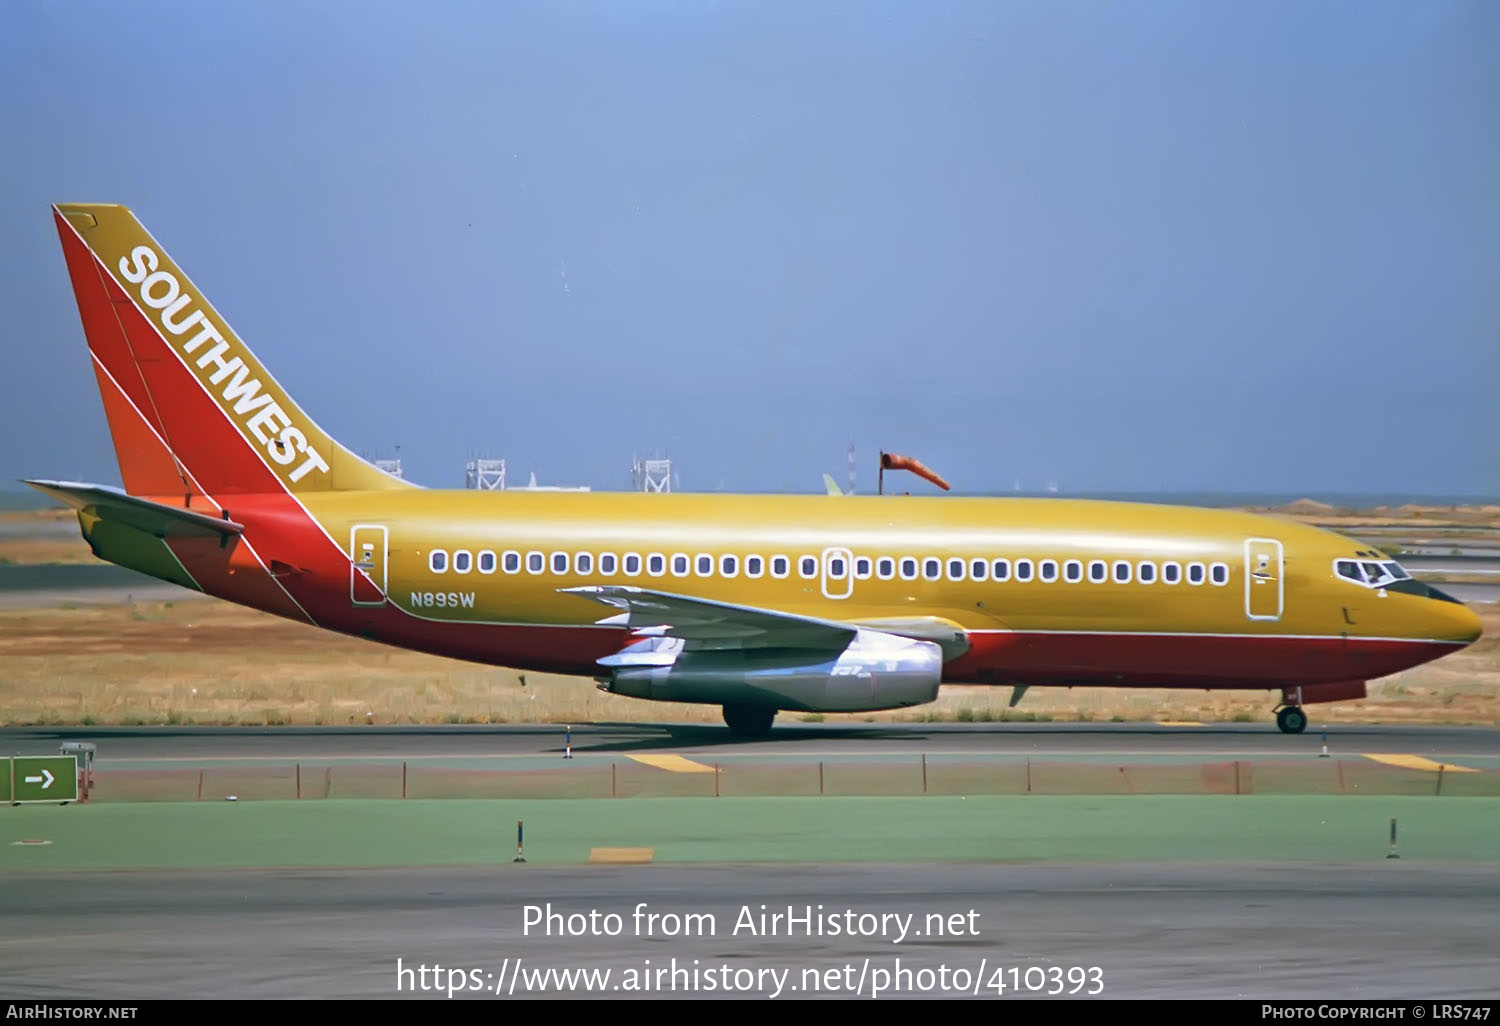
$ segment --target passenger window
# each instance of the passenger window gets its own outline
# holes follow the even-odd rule
[[[947,575],[948,579],[956,581],[961,581],[965,579],[966,562],[962,559],[954,558],[948,561]]]
[[[838,580],[843,580],[847,574],[847,565],[844,559],[840,557],[832,557],[829,562],[829,577]]]
[[[870,558],[865,556],[856,557],[855,564],[855,578],[859,580],[870,579],[872,572],[872,562]]]
[[[429,561],[429,568],[434,573],[442,573],[446,571],[447,567],[447,554],[446,550],[436,549],[430,552]]]
[[[901,577],[905,580],[911,580],[916,578],[917,574],[917,560],[911,557],[903,557],[900,562]]]
[[[1107,580],[1108,574],[1108,566],[1106,562],[1102,560],[1092,560],[1089,565],[1089,578],[1092,583],[1101,583]]]
[[[635,577],[641,573],[642,563],[642,558],[639,554],[633,553],[627,553],[623,558],[623,571],[626,576]]]
[[[1156,568],[1154,563],[1149,561],[1143,561],[1137,564],[1137,576],[1139,581],[1144,584],[1149,584],[1154,582],[1156,577]]]
[[[976,581],[983,581],[987,579],[989,566],[987,560],[981,559],[975,559],[970,562],[969,572],[971,578]]]
[[[552,554],[552,570],[554,574],[562,575],[568,573],[569,557],[566,553],[557,552]]]
[[[1163,564],[1162,569],[1162,578],[1163,582],[1170,585],[1174,585],[1180,582],[1181,578],[1181,568],[1179,564],[1175,562],[1168,562]]]
[[[545,555],[536,551],[532,551],[527,553],[527,569],[530,574],[541,574],[545,568]]]
[[[513,574],[519,571],[521,561],[519,553],[513,550],[504,552],[502,559],[502,565],[504,572]]]
[[[750,555],[746,557],[745,569],[747,578],[759,578],[763,575],[764,563],[763,558],[758,555]]]
[[[599,573],[603,576],[611,576],[615,574],[617,570],[617,556],[613,553],[601,553],[599,559]]]
[[[574,565],[575,569],[578,574],[591,574],[593,570],[593,557],[591,553],[581,552],[574,555]]]
[[[1083,566],[1080,560],[1067,560],[1064,565],[1064,577],[1067,582],[1072,583],[1076,583],[1082,580],[1083,574]]]
[[[673,555],[671,560],[672,574],[679,577],[687,575],[689,570],[689,558],[684,554],[679,553]]]
[[[737,576],[738,568],[738,560],[736,556],[732,554],[725,554],[720,557],[720,572],[723,577],[730,578]]]
[[[707,577],[713,575],[714,564],[714,560],[712,556],[707,554],[699,554],[697,557],[697,575],[701,577]]]
[[[1004,582],[1009,580],[1011,576],[1011,567],[1008,559],[994,559],[992,566],[993,573],[992,574],[993,580],[997,582]]]
[[[658,577],[664,575],[666,564],[666,557],[660,553],[652,553],[647,555],[646,565],[648,574],[654,577]]]
[[[1033,565],[1031,559],[1018,559],[1015,564],[1015,577],[1017,581],[1023,582],[1027,582],[1031,580],[1033,575]]]
[[[468,550],[459,550],[453,553],[453,568],[456,573],[468,573],[472,567],[471,554]]]
[[[493,551],[485,550],[479,553],[477,566],[480,572],[484,574],[490,574],[494,572],[496,568],[496,555]]]
[[[941,561],[935,558],[928,557],[923,562],[923,577],[927,580],[933,580],[938,579],[941,575]]]
[[[783,579],[789,575],[789,560],[787,556],[783,555],[774,555],[771,561],[771,573],[774,578]]]
[[[1193,585],[1200,585],[1204,582],[1205,574],[1205,566],[1201,563],[1195,562],[1189,564],[1187,570],[1189,583]]]
[[[1120,560],[1115,562],[1114,567],[1114,580],[1118,583],[1129,583],[1132,577],[1132,567],[1129,561]]]
[[[802,556],[799,561],[799,568],[800,576],[804,579],[810,579],[817,576],[817,570],[818,562],[816,558],[811,556]]]
[[[895,561],[890,557],[880,557],[877,562],[877,575],[879,579],[884,580],[892,579],[895,575]]]
[[[1227,584],[1229,577],[1229,569],[1226,563],[1213,563],[1211,570],[1211,579],[1213,584],[1217,586],[1222,586]]]
[[[1052,559],[1045,559],[1040,562],[1039,571],[1040,580],[1047,583],[1056,582],[1058,575],[1058,565],[1056,561]]]

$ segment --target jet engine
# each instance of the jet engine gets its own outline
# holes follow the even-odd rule
[[[935,701],[942,675],[943,653],[936,643],[861,628],[843,652],[828,654],[802,649],[685,649],[682,638],[650,637],[600,662],[610,667],[610,675],[599,679],[601,690],[624,696],[675,702],[755,706],[813,712],[868,712],[923,704]]]

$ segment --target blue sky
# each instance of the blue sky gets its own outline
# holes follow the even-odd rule
[[[6,311],[0,475],[119,480],[48,205],[64,200],[127,203],[303,407],[353,450],[401,459],[413,480],[458,487],[471,452],[506,457],[512,480],[627,488],[633,454],[669,453],[685,490],[818,490],[825,470],[844,480],[847,443],[857,444],[860,491],[871,490],[880,447],[922,458],[965,492],[1058,483],[1063,490],[1500,493],[1500,16],[1500,4],[1361,0],[1120,2],[508,3],[8,2],[0,6],[0,238],[0,298]]]

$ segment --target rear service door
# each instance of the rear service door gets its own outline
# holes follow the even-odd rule
[[[385,600],[387,585],[387,528],[382,525],[356,525],[351,530],[350,550],[351,566],[351,581],[350,588],[351,600],[354,605],[381,605]]]

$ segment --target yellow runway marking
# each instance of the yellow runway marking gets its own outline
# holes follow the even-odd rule
[[[1441,769],[1445,769],[1449,772],[1477,772],[1477,769],[1450,764],[1435,762],[1422,757],[1408,754],[1387,754],[1363,753],[1365,757],[1381,763],[1406,768],[1437,772]]]
[[[632,864],[651,863],[654,858],[654,848],[591,848],[589,861],[593,863],[616,864]]]
[[[629,758],[640,763],[671,772],[686,773],[715,773],[714,767],[692,761],[678,755],[637,755],[631,754]]]
[[[1198,721],[1157,721],[1157,725],[1166,726],[1202,726],[1203,724]]]

